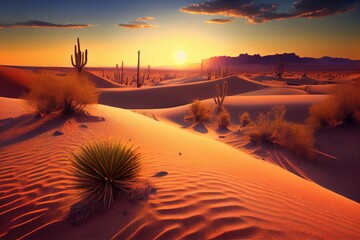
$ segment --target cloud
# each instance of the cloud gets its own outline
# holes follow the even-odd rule
[[[7,24],[4,24],[0,23],[0,28],[83,28],[95,26],[96,25],[86,24],[56,24],[43,21],[34,20],[30,20],[30,21]]]
[[[294,2],[293,7],[295,11],[296,16],[301,17],[321,17],[338,14],[344,12],[355,10],[358,6],[358,0],[319,0],[315,1],[307,0],[298,0]]]
[[[210,1],[204,1],[197,4],[191,4],[180,9],[180,11],[193,14],[219,15],[231,17],[246,18],[251,23],[262,23],[270,20],[300,17],[322,17],[337,14],[355,9],[358,4],[358,0],[313,0],[296,0],[292,5],[292,10],[287,12],[281,13],[278,12],[279,4],[273,3],[267,3],[251,0],[214,0]]]
[[[154,17],[150,16],[144,16],[146,17],[141,17],[136,19],[136,21],[150,21],[156,19]]]
[[[219,24],[223,24],[232,22],[232,19],[226,18],[217,18],[215,19],[211,19],[204,22],[206,23],[210,23]]]
[[[128,28],[156,28],[159,26],[157,25],[149,24],[148,21],[151,21],[155,19],[155,18],[150,16],[146,16],[144,17],[137,18],[134,20],[129,21],[126,23],[121,23],[116,26]]]

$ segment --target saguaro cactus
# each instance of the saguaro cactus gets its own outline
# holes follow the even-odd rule
[[[222,88],[220,91],[220,86],[218,82],[214,87],[214,101],[217,106],[217,110],[218,112],[222,110],[223,103],[228,90],[228,82],[224,80]]]
[[[80,47],[80,42],[78,37],[77,39],[77,47],[75,44],[74,48],[74,52],[75,64],[74,62],[73,55],[71,55],[71,60],[73,67],[75,67],[78,71],[80,74],[82,71],[82,70],[87,63],[87,48],[85,51],[85,55],[83,51],[82,53]]]
[[[140,76],[140,49],[138,52],[138,57],[137,72],[137,87],[139,88],[141,87]]]

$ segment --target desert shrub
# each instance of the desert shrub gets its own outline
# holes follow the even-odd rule
[[[55,111],[60,111],[65,115],[83,111],[87,105],[97,103],[98,95],[95,85],[87,79],[86,75],[84,74],[73,73],[65,76],[59,76],[46,73],[39,73],[36,80],[31,84],[29,93],[26,94],[22,97],[29,102],[29,104],[34,106],[40,114],[48,114]]]
[[[275,106],[269,113],[265,114],[260,113],[255,124],[252,128],[250,135],[251,141],[259,143],[268,143],[278,145],[284,147],[297,153],[300,155],[309,157],[313,155],[315,151],[314,148],[314,141],[313,132],[311,128],[306,125],[303,125],[286,121],[284,117],[286,110],[284,106]]]
[[[334,93],[330,95],[327,99],[311,106],[309,112],[309,116],[307,122],[310,126],[315,128],[328,127],[334,127],[339,126],[345,123],[358,122],[360,109],[360,84],[344,84],[339,86],[335,89]]]
[[[193,101],[193,102],[190,106],[189,112],[188,113],[184,118],[185,121],[192,121],[192,123],[203,123],[211,119],[212,117],[212,109],[208,106],[202,103],[200,100],[197,99]]]
[[[239,118],[240,122],[240,126],[243,127],[248,126],[253,124],[253,122],[248,112],[244,112]]]
[[[80,150],[71,154],[70,160],[72,164],[72,168],[75,179],[75,187],[84,191],[82,195],[85,200],[90,201],[93,205],[102,210],[107,210],[112,207],[115,200],[119,198],[125,198],[131,194],[131,190],[139,173],[140,167],[140,155],[137,151],[118,141],[103,140],[99,141],[94,141],[84,145]]]
[[[219,115],[219,119],[218,121],[219,127],[228,128],[226,127],[230,126],[231,122],[231,116],[229,112],[224,108],[220,111]]]

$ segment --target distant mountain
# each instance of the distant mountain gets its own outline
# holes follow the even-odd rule
[[[216,68],[226,66],[234,68],[243,69],[254,69],[269,70],[274,68],[274,67],[279,61],[282,56],[286,64],[286,69],[295,71],[296,70],[360,70],[360,60],[353,60],[345,58],[334,58],[326,56],[321,58],[304,57],[300,57],[294,53],[283,53],[285,54],[280,54],[261,56],[259,54],[251,55],[245,54],[241,54],[236,57],[223,56],[213,57],[206,59],[202,59],[202,65],[203,69],[212,68]]]

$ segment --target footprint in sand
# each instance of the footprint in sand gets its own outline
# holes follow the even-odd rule
[[[155,177],[162,177],[168,175],[168,172],[165,171],[161,171],[152,176]]]
[[[57,130],[51,135],[54,136],[59,136],[65,134],[62,132]]]

